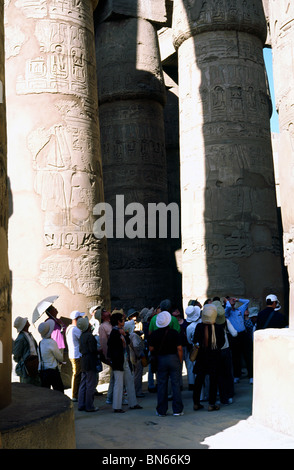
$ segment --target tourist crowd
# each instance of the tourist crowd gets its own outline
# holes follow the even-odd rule
[[[145,307],[139,310],[132,308],[126,312],[122,309],[115,309],[111,312],[99,305],[93,306],[87,315],[83,312],[73,311],[70,316],[72,323],[67,327],[58,317],[58,310],[52,304],[46,311],[47,319],[38,325],[41,338],[39,345],[29,330],[30,324],[27,317],[17,317],[14,323],[18,335],[13,344],[13,358],[16,364],[15,371],[22,383],[29,383],[65,392],[60,371],[64,362],[64,350],[67,349],[72,371],[71,380],[72,400],[76,402],[80,411],[98,411],[94,404],[94,399],[98,392],[99,373],[109,369],[109,382],[106,403],[111,404],[115,413],[124,413],[123,405],[128,404],[130,410],[143,408],[138,404],[137,398],[143,398],[142,383],[144,371],[148,371],[148,392],[157,394],[156,415],[167,416],[168,402],[172,402],[173,416],[182,416],[184,407],[182,399],[183,381],[183,363],[185,363],[189,390],[193,392],[193,409],[197,411],[204,408],[203,402],[208,401],[208,411],[218,411],[221,405],[231,405],[235,392],[235,384],[241,380],[242,368],[246,367],[249,382],[253,384],[253,336],[255,330],[270,328],[284,328],[288,326],[286,316],[280,313],[280,304],[276,295],[271,294],[266,297],[266,307],[262,310],[255,306],[249,307],[250,300],[231,297],[207,299],[202,306],[198,300],[190,300],[184,312],[167,298],[156,307]]]

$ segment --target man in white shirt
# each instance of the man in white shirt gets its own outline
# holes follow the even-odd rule
[[[81,354],[79,350],[79,339],[81,335],[81,330],[77,326],[77,320],[85,315],[84,314],[76,310],[71,313],[70,317],[73,323],[66,329],[66,337],[68,348],[68,355],[72,365],[72,378],[71,382],[72,394],[72,401],[78,401],[78,395],[79,387],[81,379]]]

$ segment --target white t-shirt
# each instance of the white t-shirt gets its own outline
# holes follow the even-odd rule
[[[79,339],[82,333],[82,332],[77,326],[71,325],[67,328],[66,333],[66,337],[68,348],[68,353],[69,359],[77,359],[81,357],[82,356],[79,350]]]

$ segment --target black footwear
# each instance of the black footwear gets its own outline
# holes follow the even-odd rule
[[[114,413],[124,413],[126,412],[122,409],[114,409],[114,411],[113,409]]]
[[[99,408],[97,407],[89,410],[84,410],[87,412],[94,412],[99,411]]]
[[[157,392],[157,388],[155,387],[151,388],[148,388],[148,392],[152,393],[156,393]]]
[[[103,394],[103,393],[96,391],[95,390],[94,396],[102,396]]]
[[[195,404],[193,407],[194,410],[197,411],[204,408],[203,405],[199,404]]]
[[[131,410],[140,409],[144,408],[142,407],[141,406],[137,404],[137,405],[134,406],[129,408]]]
[[[85,411],[85,407],[81,407],[83,408],[78,408],[78,411]]]

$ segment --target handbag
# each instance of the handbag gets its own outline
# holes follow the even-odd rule
[[[38,375],[38,367],[39,363],[38,356],[34,355],[30,355],[24,362],[25,369],[28,376],[30,377],[34,377]]]
[[[198,354],[199,348],[199,344],[197,343],[198,344],[193,344],[193,346],[190,352],[189,357],[192,363],[193,362],[196,360]]]

